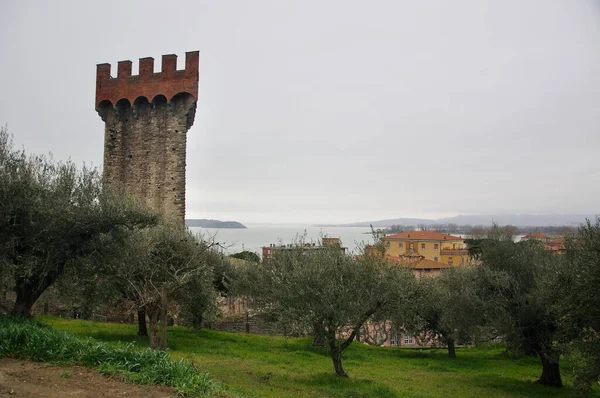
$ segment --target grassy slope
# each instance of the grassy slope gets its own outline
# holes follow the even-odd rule
[[[345,352],[344,366],[351,379],[340,379],[334,375],[331,360],[326,351],[311,347],[309,339],[287,339],[209,331],[195,332],[185,328],[176,327],[169,330],[169,346],[174,357],[192,360],[215,379],[227,384],[233,390],[244,394],[265,397],[337,396],[352,397],[374,396],[427,397],[563,397],[575,395],[566,376],[568,369],[563,363],[563,378],[567,385],[565,389],[544,388],[531,383],[542,373],[539,359],[531,358],[512,360],[505,357],[502,349],[459,349],[455,360],[448,359],[444,350],[419,350],[369,347],[355,342]],[[137,326],[66,320],[42,316],[41,321],[57,329],[107,341],[134,341],[142,347],[147,347],[147,341],[136,336]],[[597,388],[592,396],[600,398],[600,393]]]
[[[168,353],[139,348],[130,343],[116,342],[102,342],[95,339],[53,329],[23,318],[5,317],[0,314],[0,358],[6,356],[34,361],[86,366],[98,369],[101,374],[110,375],[117,373],[128,381],[139,384],[152,385],[156,384],[172,387],[181,395],[192,396],[230,396],[230,392],[223,390],[219,384],[210,379],[206,373],[201,373],[186,361],[173,361]]]

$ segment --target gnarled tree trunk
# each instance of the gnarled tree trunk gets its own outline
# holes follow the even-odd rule
[[[194,314],[192,318],[192,325],[194,330],[196,331],[200,331],[202,327],[203,317],[201,314]]]
[[[246,309],[245,316],[245,331],[248,335],[250,332],[249,313]]]
[[[344,378],[348,378],[348,376],[345,372],[342,365],[342,350],[338,347],[335,341],[330,342],[330,349],[333,363],[336,375]]]
[[[160,321],[161,336],[160,337],[160,348],[163,352],[167,347],[167,294],[166,289],[163,288],[161,295]]]
[[[150,349],[153,350],[157,349],[159,342],[159,335],[158,337],[159,329],[159,309],[154,309],[152,310],[148,310],[146,311],[148,315],[150,333],[149,338],[150,345]]]
[[[360,329],[369,318],[382,306],[382,302],[377,302],[375,306],[364,313],[363,317],[357,322],[348,338],[342,342],[338,342],[336,336],[336,328],[333,323],[327,323],[325,330],[326,336],[329,342],[330,349],[335,371],[338,376],[348,378],[348,376],[343,369],[342,364],[342,353],[354,340]]]
[[[456,351],[455,342],[453,338],[447,338],[448,356],[451,358],[456,358]]]
[[[142,310],[137,311],[138,319],[138,335],[141,336],[147,337],[148,335],[146,320],[146,312]]]
[[[50,284],[49,282],[46,287],[46,280],[42,281],[35,279],[23,278],[16,281],[15,291],[16,293],[16,300],[10,315],[16,316],[31,317],[31,309],[37,300]]]
[[[325,329],[323,323],[323,321],[318,321],[314,323],[313,328],[313,346],[324,347],[326,347]]]
[[[329,345],[332,359],[336,375],[340,376],[338,377],[348,378],[348,376],[345,372],[342,365],[342,352],[345,347],[337,341],[335,332],[335,328],[329,327],[326,331],[326,335]]]
[[[535,382],[537,384],[559,388],[563,387],[563,386],[560,374],[559,361],[557,357],[557,359],[553,359],[542,353],[540,353],[539,356],[542,362],[543,367],[542,374],[539,380]]]

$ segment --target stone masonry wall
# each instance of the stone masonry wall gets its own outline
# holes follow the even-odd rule
[[[129,193],[141,199],[151,208],[163,214],[172,221],[183,224],[185,213],[185,190],[186,144],[190,115],[195,112],[196,100],[188,95],[181,95],[170,101],[157,101],[151,104],[146,101],[140,101],[133,105],[126,102],[120,103],[115,107],[109,107],[99,111],[105,122],[104,165],[104,178],[107,183],[117,182],[125,185]]]
[[[185,208],[185,180],[187,132],[194,122],[198,90],[198,51],[186,53],[185,70],[176,70],[176,55],[169,54],[162,57],[162,71],[154,74],[154,60],[150,58],[140,58],[139,76],[132,76],[131,61],[119,61],[117,78],[110,77],[110,64],[97,64],[96,109],[105,123],[104,158],[104,178],[106,183],[122,185],[132,195],[143,201],[151,208],[163,214],[167,220],[184,226]]]

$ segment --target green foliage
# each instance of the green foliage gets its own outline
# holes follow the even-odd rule
[[[161,291],[166,288],[169,293],[174,293],[185,285],[190,280],[200,278],[211,283],[213,279],[213,269],[216,263],[220,262],[220,256],[211,250],[211,244],[192,234],[189,230],[172,227],[168,225],[157,225],[159,226],[129,232],[123,241],[110,257],[105,257],[105,271],[121,283],[121,290],[126,292],[126,296],[135,299],[142,308],[147,303],[154,303],[159,300]]]
[[[403,290],[402,283],[410,284],[405,280],[411,280],[411,276],[402,269],[389,267],[381,260],[372,256],[364,256],[355,260],[336,247],[325,247],[317,249],[305,249],[300,241],[293,249],[279,252],[267,263],[247,268],[245,277],[240,279],[256,305],[274,312],[283,321],[295,324],[300,328],[311,327],[316,320],[323,319],[336,331],[345,326],[353,327],[369,310],[378,306],[391,304]]]
[[[89,264],[103,235],[119,236],[127,229],[156,223],[159,217],[114,191],[103,189],[101,177],[97,170],[85,167],[78,169],[73,162],[55,162],[46,156],[29,156],[22,150],[13,150],[10,137],[5,129],[0,129],[0,265],[3,271],[2,284],[12,284],[18,297],[13,313],[20,315],[28,315],[33,304],[46,289],[53,284],[69,270],[83,269]]]
[[[226,258],[222,258],[221,261],[215,263],[213,285],[217,292],[224,296],[229,296],[231,293],[231,289],[235,281],[239,278],[240,272],[240,267],[236,265],[231,261]]]
[[[474,259],[479,260],[481,259],[482,253],[481,249],[481,245],[484,239],[482,238],[469,238],[464,240],[464,241],[467,246],[469,256]]]
[[[236,253],[229,256],[231,257],[257,263],[260,262],[260,258],[257,253],[248,251],[241,251],[243,252]]]
[[[321,324],[328,342],[337,375],[347,377],[341,366],[341,352],[351,344],[362,325],[374,315],[389,307],[406,305],[413,290],[414,278],[408,271],[399,267],[391,267],[379,256],[365,254],[358,257],[349,256],[338,246],[306,247],[301,238],[292,249],[278,251],[266,264],[254,264],[247,268],[245,277],[240,278],[241,290],[246,292],[259,309],[273,313],[289,330],[295,328],[299,333]]]
[[[198,330],[201,326],[204,319],[213,319],[217,313],[216,302],[217,293],[212,283],[211,279],[201,275],[196,275],[191,278],[174,297],[176,302],[180,305],[181,317],[185,325],[192,325]]]
[[[553,259],[550,253],[544,250],[543,245],[536,241],[529,241],[517,243],[507,240],[500,241],[489,239],[482,244],[482,264],[476,268],[476,272],[479,294],[482,300],[489,304],[486,312],[492,324],[507,337],[507,341],[512,349],[531,355],[536,355],[542,348],[540,338],[546,343],[552,343],[552,331],[546,328],[542,329],[536,328],[545,323],[546,316],[551,317],[551,314],[546,314],[544,303],[536,301],[537,285],[540,277],[549,269]]]
[[[551,305],[551,310],[556,312],[561,340],[565,342],[563,349],[570,357],[574,365],[572,369],[577,386],[582,392],[586,392],[592,384],[600,383],[600,297],[597,290],[600,285],[600,219],[596,219],[594,223],[589,221],[581,227],[576,235],[567,240],[567,256],[561,256],[561,260],[553,270],[544,277],[543,286],[546,299]]]
[[[213,284],[215,265],[222,261],[221,256],[212,250],[212,244],[193,234],[188,230],[165,225],[159,225],[155,227],[130,231],[121,244],[113,251],[112,256],[105,256],[106,273],[124,295],[135,303],[139,309],[145,311],[150,321],[150,346],[158,349],[158,331],[160,322],[161,341],[160,348],[166,349],[166,312],[174,309],[173,302],[178,301],[184,308],[185,313],[193,318],[201,318],[203,313],[209,310],[213,304],[215,296]]]
[[[482,263],[476,269],[478,295],[482,301],[486,303],[485,314],[488,324],[497,330],[506,340],[509,350],[516,354],[533,355],[540,357],[543,367],[539,383],[559,387],[563,386],[559,371],[560,348],[558,344],[558,323],[557,314],[551,309],[548,297],[543,288],[543,278],[553,273],[560,259],[547,251],[540,241],[528,241],[516,243],[506,238],[498,237],[494,239],[488,239],[482,243]]]
[[[449,346],[449,353],[452,357],[454,344],[472,344],[479,340],[485,320],[483,316],[484,304],[477,294],[477,286],[475,282],[476,269],[470,268],[452,268],[445,271],[439,276],[435,278],[421,278],[418,282],[418,291],[409,309],[416,313],[413,317],[404,317],[403,327],[408,329],[410,334],[437,337],[440,343]]]
[[[228,390],[251,396],[284,398],[315,397],[344,397],[348,396],[367,397],[487,397],[494,398],[517,397],[572,397],[575,393],[568,379],[564,389],[550,389],[531,383],[539,374],[539,359],[527,357],[514,359],[505,354],[506,347],[502,344],[484,345],[480,348],[457,348],[457,359],[450,360],[444,351],[437,349],[411,349],[392,347],[374,347],[356,343],[344,351],[344,363],[352,377],[348,379],[340,378],[331,372],[331,360],[328,350],[312,346],[312,339],[274,337],[220,332],[205,329],[199,332],[184,327],[172,327],[169,331],[172,357],[185,359],[196,363],[214,379],[225,384]],[[137,328],[133,325],[100,323],[43,317],[43,322],[57,329],[108,341],[134,341],[137,347],[144,348],[148,343],[136,335]],[[596,388],[591,392],[590,397],[600,397],[600,390]],[[562,366],[565,372],[573,364],[565,362]]]
[[[61,332],[21,318],[0,317],[0,357],[7,356],[41,362],[54,362],[88,366],[98,368],[100,373],[108,375],[117,373],[123,375],[127,380],[139,384],[158,384],[172,387],[182,395],[189,396],[213,395],[223,392],[220,386],[209,378],[208,374],[198,372],[193,365],[182,360],[171,361],[167,352],[143,350],[135,348],[133,344],[113,343],[100,342],[91,338],[87,338]],[[70,377],[65,374],[60,377]]]
[[[238,277],[239,270],[233,265],[228,258],[224,258],[220,255],[212,251],[204,254],[204,257],[211,268],[212,274],[212,281],[209,275],[205,273],[195,276],[188,282],[183,287],[175,296],[175,300],[180,306],[182,319],[185,325],[191,325],[196,329],[200,329],[203,321],[210,321],[215,319],[218,314],[216,303],[217,296],[228,296],[232,295],[231,288],[232,284]]]

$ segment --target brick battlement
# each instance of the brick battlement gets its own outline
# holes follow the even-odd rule
[[[143,96],[148,102],[152,102],[156,97],[162,95],[169,101],[179,93],[188,93],[196,99],[198,98],[199,60],[199,51],[186,52],[185,70],[176,70],[177,64],[177,55],[171,54],[162,56],[162,71],[154,74],[154,59],[150,57],[139,59],[139,75],[132,76],[132,61],[118,61],[117,78],[111,77],[111,65],[107,63],[97,65],[96,96],[95,106],[97,110],[110,106],[115,106],[120,99],[127,99],[131,105],[138,99]]]

